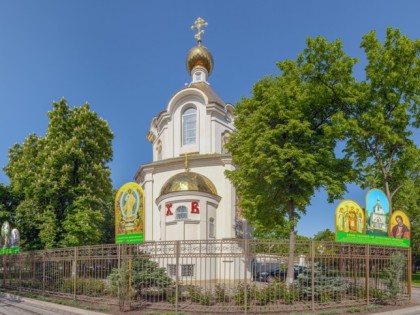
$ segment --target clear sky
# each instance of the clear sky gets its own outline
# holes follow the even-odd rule
[[[341,37],[347,54],[362,59],[355,72],[359,78],[363,78],[363,52],[359,47],[362,35],[374,29],[382,40],[388,26],[397,27],[412,39],[420,37],[420,0],[325,1],[233,0],[208,1],[166,0],[127,0],[121,1],[85,0],[0,0],[0,167],[8,163],[8,149],[16,143],[22,143],[31,132],[43,137],[46,131],[48,122],[47,112],[51,110],[52,101],[65,97],[70,106],[79,106],[87,102],[98,115],[108,121],[115,137],[113,142],[114,158],[110,165],[113,183],[116,188],[131,180],[141,164],[152,161],[152,146],[145,138],[152,118],[165,108],[172,95],[190,81],[185,65],[186,53],[195,44],[194,33],[190,27],[199,15],[209,23],[203,36],[203,44],[209,48],[215,60],[214,70],[209,80],[213,88],[225,102],[235,103],[244,96],[249,96],[254,83],[266,75],[279,74],[275,62],[286,59],[295,59],[305,46],[305,38],[321,35],[331,40]],[[310,236],[326,228],[333,230],[335,204],[327,204],[325,192],[319,192],[298,225],[299,234]],[[365,193],[352,184],[346,198],[353,199],[364,206]],[[0,183],[9,184],[7,176],[0,170]],[[416,130],[414,136],[419,144],[420,133]]]

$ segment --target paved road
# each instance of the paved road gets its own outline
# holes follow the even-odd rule
[[[0,315],[55,315],[59,314],[64,315],[105,315],[105,313],[95,312],[87,310],[70,307],[68,306],[55,304],[36,300],[17,296],[6,293],[0,292]]]

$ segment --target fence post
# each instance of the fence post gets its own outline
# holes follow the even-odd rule
[[[3,272],[3,288],[5,287],[6,277],[6,267],[5,269],[6,261],[6,257],[7,256],[3,255],[3,266],[2,264]]]
[[[315,286],[314,288],[315,282],[315,241],[312,240],[311,243],[311,307],[312,311],[315,311],[315,296],[314,298],[315,292]]]
[[[179,271],[180,267],[179,263],[180,255],[180,241],[176,241],[175,244],[176,265],[176,273],[175,300],[175,312],[178,313],[178,303],[179,285]]]
[[[22,254],[19,253],[18,255],[19,259],[19,267],[20,265],[19,270],[19,290],[22,291],[22,271],[23,265],[23,261],[22,257],[23,258]]]
[[[121,264],[121,245],[119,244],[117,244],[117,268],[120,272]],[[117,294],[119,302],[120,302],[120,287],[121,281],[120,279],[117,283]]]
[[[247,277],[248,251],[249,240],[247,239],[245,235],[244,243],[244,313],[247,314],[248,302],[248,290]],[[247,231],[244,231],[244,235],[246,232]]]
[[[411,247],[409,247],[408,250],[408,254],[407,261],[408,265],[407,272],[408,276],[407,283],[407,290],[409,301],[410,303],[411,301],[411,288],[412,270],[412,254]]]
[[[131,308],[131,301],[132,297],[131,294],[132,286],[131,288],[132,274],[132,245],[128,245],[128,252],[129,256],[128,261],[128,293],[127,291],[128,299],[128,309],[130,312]]]
[[[370,287],[370,246],[368,243],[366,246],[365,244],[365,284],[366,298],[366,302],[368,306],[370,303],[370,295],[369,293]]]
[[[46,257],[45,256],[45,249],[42,253],[43,272],[42,281],[43,285],[42,283],[42,294],[45,295],[45,286],[46,276],[46,272],[45,268],[46,270],[45,261]]]
[[[74,250],[73,256],[73,260],[72,264],[73,264],[72,268],[73,284],[73,299],[76,300],[77,298],[77,256],[78,252],[77,251],[77,247],[75,247]]]

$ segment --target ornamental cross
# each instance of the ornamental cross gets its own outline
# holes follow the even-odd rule
[[[195,21],[193,26],[191,26],[191,28],[192,30],[197,29],[197,33],[193,36],[196,38],[197,42],[197,43],[201,43],[201,35],[205,32],[201,28],[205,26],[208,26],[208,23],[204,21],[201,17],[198,17],[196,21]]]

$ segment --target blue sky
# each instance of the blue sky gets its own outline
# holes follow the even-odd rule
[[[420,37],[420,1],[374,1],[289,1],[267,0],[192,1],[126,0],[122,1],[94,0],[44,0],[10,1],[2,0],[0,4],[0,167],[8,163],[8,149],[16,143],[21,143],[31,133],[45,135],[48,122],[47,113],[51,108],[52,101],[65,97],[71,106],[79,106],[88,101],[92,110],[108,121],[114,133],[114,159],[110,165],[113,183],[116,188],[131,180],[139,166],[152,160],[151,144],[145,138],[152,118],[165,108],[172,95],[190,81],[185,65],[186,53],[196,43],[190,27],[199,15],[209,23],[203,38],[203,44],[211,50],[215,61],[215,68],[209,80],[213,88],[225,102],[235,103],[244,96],[249,96],[254,83],[266,75],[279,73],[275,62],[286,59],[294,59],[305,46],[305,37],[321,35],[331,40],[341,37],[347,54],[362,59],[355,69],[356,76],[363,79],[363,52],[359,47],[362,35],[374,29],[382,40],[388,26],[397,27],[412,39]],[[299,233],[310,236],[326,228],[333,230],[335,204],[327,204],[325,192],[319,191],[298,226]],[[346,197],[364,205],[365,192],[352,185]],[[7,176],[0,170],[0,183],[9,184]],[[416,130],[414,136],[419,144],[420,133]]]

